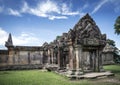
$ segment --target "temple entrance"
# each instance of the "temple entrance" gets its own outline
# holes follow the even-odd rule
[[[95,71],[96,63],[96,51],[95,50],[93,51],[89,51],[90,55],[89,59],[90,57],[90,67],[92,71]]]
[[[66,69],[67,64],[69,63],[68,52],[69,51],[61,51],[60,60],[59,59],[60,65],[60,69]]]
[[[96,71],[96,50],[84,50],[83,53],[84,63],[83,61],[84,70],[86,71],[90,70],[91,71]]]

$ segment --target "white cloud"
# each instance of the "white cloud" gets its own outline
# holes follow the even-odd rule
[[[79,11],[73,12],[72,12],[68,6],[66,5],[68,4],[63,3],[62,6],[62,14],[65,15],[78,15],[79,13]]]
[[[66,19],[69,17],[67,16],[79,15],[79,11],[72,11],[71,8],[72,7],[70,7],[66,4],[65,3],[61,5],[57,3],[50,0],[46,0],[42,2],[38,2],[36,6],[32,7],[29,6],[27,2],[25,2],[24,0],[23,5],[20,10],[14,10],[10,8],[9,11],[11,15],[20,16],[24,13],[26,13],[31,14],[36,16],[41,17],[47,18],[51,20],[58,19]]]
[[[29,8],[27,3],[25,2],[23,2],[23,7],[21,9],[21,13],[23,13],[30,10],[29,9]]]
[[[32,33],[30,33],[22,32],[20,35],[16,36],[12,35],[13,43],[15,45],[22,45],[31,46],[32,45],[36,46],[41,45],[46,41],[42,40],[41,40]],[[0,47],[5,47],[3,46],[5,45],[5,41],[7,41],[9,33],[7,32],[1,28],[0,29]],[[2,48],[0,48],[0,49],[1,49]]]
[[[69,17],[63,16],[49,16],[50,21],[51,20],[58,19],[67,19]]]
[[[40,45],[40,41],[39,38],[35,37],[34,34],[30,33],[23,32],[18,36],[13,36],[13,39],[14,45]]]
[[[96,13],[105,3],[109,2],[109,0],[100,0],[102,1],[98,3],[96,7],[95,5],[94,11],[93,9],[92,14]]]
[[[85,4],[80,8],[80,12],[79,13],[80,17],[82,17],[87,13],[83,12],[83,11],[89,7],[89,4],[87,3]]]
[[[11,9],[10,7],[8,10],[8,11],[10,15],[19,16],[21,16],[21,13],[19,11]]]
[[[87,2],[85,5],[84,3],[82,10],[87,9],[85,8],[89,7],[89,4]]]
[[[116,12],[120,12],[120,6],[116,6],[118,7],[115,7],[114,11]]]
[[[4,45],[5,43],[6,40],[7,42],[8,33],[5,31],[0,27],[0,45]]]
[[[102,0],[96,5],[98,6],[95,6],[92,12],[92,14],[96,13],[101,7],[107,3],[111,3],[113,6],[115,12],[120,12],[120,0]]]
[[[0,7],[0,14],[3,10],[3,7]]]
[[[111,4],[112,2],[114,6],[114,10],[117,14],[117,12],[120,12],[120,0],[110,0],[111,2]]]
[[[27,2],[25,2],[24,1],[23,6],[21,10],[21,13],[27,13],[41,17],[48,17],[48,19],[50,14],[48,13],[55,13],[59,14],[60,12],[56,4],[57,3],[52,2],[48,0],[48,1],[40,3],[37,4],[37,6],[33,8],[28,6]]]
[[[49,0],[45,2],[43,2],[38,4],[37,9],[43,13],[49,13],[54,12],[60,14],[60,11],[58,6],[56,5],[58,4]]]

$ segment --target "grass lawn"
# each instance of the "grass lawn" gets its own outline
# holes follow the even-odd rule
[[[107,70],[113,71],[111,72],[115,73],[115,76],[113,77],[107,78],[95,79],[89,80],[85,79],[81,80],[71,81],[67,78],[59,75],[52,72],[43,72],[39,70],[32,70],[16,71],[0,71],[0,85],[120,85],[120,65],[108,65],[110,66],[105,66],[103,67]]]

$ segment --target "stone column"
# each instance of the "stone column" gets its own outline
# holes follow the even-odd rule
[[[54,50],[53,55],[53,63],[56,64],[57,64],[56,61],[57,61],[56,58],[56,54]]]
[[[14,52],[14,48],[13,47],[9,47],[8,49],[9,53],[8,63],[9,65],[13,65],[14,63],[13,62]]]
[[[93,66],[93,71],[96,71],[96,62],[97,58],[95,50],[94,52],[93,50],[92,54]]]
[[[71,44],[69,47],[69,69],[72,70],[74,69],[73,64],[74,53],[73,52],[73,46]]]
[[[50,64],[50,50],[49,48],[47,53],[48,55],[47,54],[48,59],[48,62],[46,63]]]
[[[40,63],[43,64],[43,51],[40,51],[41,58]]]
[[[54,63],[54,58],[53,55],[54,57],[53,52],[53,48],[51,48],[51,60],[53,65]]]
[[[68,43],[69,47],[69,67],[66,68],[70,69],[68,71],[68,75],[67,76],[69,77],[73,75],[75,75],[75,70],[73,66],[74,62],[73,64],[74,55],[74,51],[73,47],[72,42],[70,42]]]
[[[64,69],[65,62],[64,59],[65,56],[63,52],[63,48],[61,48],[63,47],[59,48],[58,57],[58,64],[60,68],[60,69]]]
[[[83,62],[84,59],[82,57],[82,46],[80,45],[76,45],[75,47],[75,51],[76,63],[76,75],[80,75],[83,74],[83,64],[84,60]]]
[[[111,61],[110,59],[110,65],[111,63],[114,64],[114,53],[112,52],[110,53],[110,57]]]
[[[103,51],[99,50],[99,54],[98,58],[99,56],[98,60],[99,58],[99,64],[98,62],[99,68],[100,73],[101,72],[104,71],[102,63],[102,52]]]
[[[91,62],[93,62],[92,65],[92,69],[94,72],[98,71],[98,55],[97,50],[93,50],[91,53],[91,56],[93,61]]]
[[[99,52],[100,51],[96,50],[96,70],[98,73],[100,69],[99,68],[99,64],[100,60],[99,56]],[[101,57],[102,57],[102,56],[101,55]],[[101,61],[102,61],[102,60],[101,59]]]
[[[60,48],[58,48],[57,60],[57,63],[59,67],[60,70],[61,67],[60,63],[61,59],[60,61],[61,53]]]

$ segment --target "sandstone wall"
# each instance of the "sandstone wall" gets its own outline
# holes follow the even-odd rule
[[[38,68],[42,68],[43,54],[42,55],[43,52],[39,50],[38,51],[32,50],[8,50],[10,51],[4,50],[0,50],[0,70],[5,70],[10,69],[8,70],[13,69],[29,69]]]

